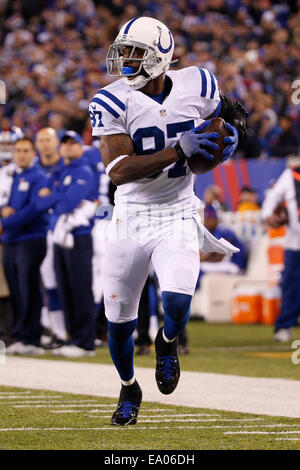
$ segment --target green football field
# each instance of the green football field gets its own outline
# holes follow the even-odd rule
[[[151,402],[142,402],[137,426],[114,427],[109,423],[117,399],[72,393],[66,393],[36,389],[0,386],[0,450],[7,450],[181,450],[217,450],[300,449],[300,418],[293,418],[224,411],[214,409],[194,408],[183,406],[174,406]],[[199,321],[190,321],[188,330],[191,353],[180,358],[182,370],[262,377],[272,377],[299,380],[300,365],[293,364],[291,360],[293,350],[291,344],[283,345],[274,342],[272,338],[272,328],[260,325],[247,326],[206,324]],[[111,363],[107,348],[99,348],[95,358],[72,360],[80,362]],[[136,366],[154,367],[155,358],[153,350],[149,356],[135,358]],[[51,354],[39,359],[42,365],[44,360],[53,359]],[[293,339],[298,339],[296,328]]]
[[[215,324],[203,322],[195,319],[190,321],[187,328],[189,340],[190,354],[180,357],[180,363],[183,370],[260,377],[267,377],[286,378],[300,380],[300,364],[297,366],[292,363],[292,354],[296,352],[291,346],[294,340],[300,339],[300,328],[295,328],[293,340],[283,345],[273,340],[273,326],[257,325]],[[78,361],[111,364],[111,359],[107,348],[98,348],[96,356],[92,358],[75,359]],[[152,347],[151,355],[147,356],[135,356],[135,365],[143,367],[155,367],[154,347]],[[50,354],[41,358],[53,360],[54,356]],[[65,358],[56,357],[57,360],[65,360]]]
[[[138,425],[126,427],[114,427],[110,425],[110,417],[115,405],[115,400],[81,395],[57,393],[7,387],[0,387],[1,406],[0,411],[0,450],[145,450],[211,450],[296,449],[300,449],[300,419],[295,419],[229,412],[162,405],[155,403],[144,403],[140,409]]]

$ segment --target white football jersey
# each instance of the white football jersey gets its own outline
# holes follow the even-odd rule
[[[203,68],[193,66],[176,71],[169,71],[165,74],[172,80],[172,88],[169,94],[161,104],[139,90],[132,89],[125,84],[125,79],[120,79],[99,90],[91,101],[89,108],[94,136],[100,136],[116,134],[128,134],[133,141],[135,154],[140,155],[158,152],[166,148],[174,147],[183,132],[187,131],[199,125],[217,109],[220,101],[218,85],[215,77],[211,72]],[[118,186],[115,196],[116,202],[122,202],[138,204],[144,204],[178,203],[194,196],[193,189],[194,175],[190,170],[186,161],[178,161],[162,170],[156,175]]]

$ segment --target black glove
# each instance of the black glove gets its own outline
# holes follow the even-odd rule
[[[227,122],[228,122],[238,130],[239,136],[239,144],[243,138],[246,134],[247,126],[247,122],[248,112],[245,107],[242,103],[238,101],[234,101],[230,99],[225,96],[221,95],[220,98],[222,103],[221,110],[219,116],[223,118]]]

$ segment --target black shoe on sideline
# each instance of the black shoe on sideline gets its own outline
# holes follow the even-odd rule
[[[118,405],[112,417],[111,422],[112,425],[132,425],[136,424],[139,410],[142,399],[142,391],[137,381],[135,381],[132,385],[128,386],[122,386],[120,393]]]
[[[64,341],[60,339],[55,336],[53,336],[50,342],[47,344],[42,345],[42,347],[46,350],[51,350],[59,348],[65,345],[66,345],[66,341]]]
[[[161,393],[166,394],[171,394],[175,389],[178,383],[180,375],[180,369],[178,357],[177,352],[177,346],[178,342],[177,337],[172,343],[167,343],[163,338],[162,334],[163,326],[158,331],[155,341],[156,359],[156,372],[155,376],[158,387]]]

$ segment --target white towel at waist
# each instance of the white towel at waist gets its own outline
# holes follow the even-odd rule
[[[213,236],[205,227],[201,222],[199,214],[197,214],[194,218],[197,224],[198,228],[199,246],[201,250],[208,252],[213,252],[231,256],[231,255],[240,251],[240,249],[236,247],[229,242],[223,238],[218,239]]]
[[[14,172],[16,168],[16,164],[15,163],[11,163],[7,165],[0,168],[0,207],[2,207],[8,205],[13,181]]]
[[[88,226],[90,222],[90,219],[94,217],[96,212],[96,204],[92,202],[87,200],[83,200],[77,208],[71,213],[66,214],[62,214],[57,220],[53,234],[53,241],[58,245],[64,248],[68,248],[70,249],[74,247],[74,237],[72,233],[71,233],[74,228],[81,226]]]

